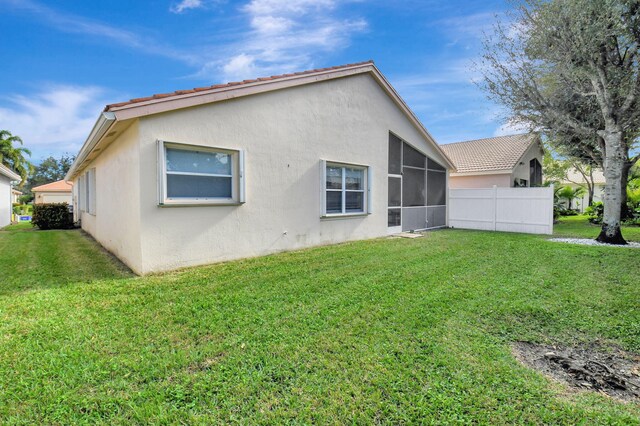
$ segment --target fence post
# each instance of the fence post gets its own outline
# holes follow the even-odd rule
[[[554,216],[555,203],[554,194],[554,183],[549,186],[550,191],[551,205],[550,225],[549,230],[549,234],[553,234]]]
[[[493,230],[496,231],[497,229],[497,185],[493,185]]]

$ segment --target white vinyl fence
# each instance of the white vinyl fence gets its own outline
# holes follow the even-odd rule
[[[449,226],[456,228],[541,234],[553,234],[553,187],[521,188],[494,188],[470,189],[449,189]]]

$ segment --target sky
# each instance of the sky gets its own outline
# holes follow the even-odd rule
[[[491,102],[477,84],[481,76],[474,65],[481,57],[482,36],[508,8],[507,1],[423,0],[154,0],[98,0],[90,1],[0,0],[0,12],[4,22],[0,27],[0,54],[3,59],[0,69],[0,127],[20,136],[33,152],[32,161],[37,162],[50,155],[78,152],[105,104],[182,89],[369,60],[375,63],[439,143],[448,143],[518,132],[507,124],[499,106]]]

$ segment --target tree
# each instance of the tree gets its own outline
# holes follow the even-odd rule
[[[581,156],[579,151],[572,151],[565,149],[564,145],[549,141],[545,147],[545,156],[543,160],[543,167],[544,173],[548,180],[556,184],[566,181],[573,183],[580,186],[587,185],[588,201],[588,205],[592,206],[595,189],[594,169],[598,165],[588,156]],[[582,176],[582,180],[577,181],[572,179],[572,170]],[[558,146],[559,148],[555,149],[551,146]]]
[[[29,188],[64,179],[66,174],[75,160],[75,156],[67,154],[63,154],[58,158],[51,156],[45,159],[35,167],[31,177],[29,180]]]
[[[557,197],[561,199],[566,199],[568,202],[567,208],[570,210],[572,209],[572,201],[577,198],[581,197],[584,194],[585,190],[584,188],[580,186],[573,188],[570,186],[563,186],[557,193]]]
[[[21,138],[13,135],[8,130],[0,130],[0,163],[11,169],[21,176],[22,180],[20,187],[24,185],[29,174],[33,170],[33,165],[27,160],[25,156],[31,156],[31,150],[21,146],[23,142]]]
[[[508,24],[497,23],[495,37],[486,38],[483,59],[484,87],[493,99],[507,107],[514,122],[528,125],[560,141],[562,145],[591,156],[594,161],[601,161],[606,181],[604,200],[605,209],[599,241],[616,244],[625,244],[620,227],[625,169],[632,166],[640,156],[631,157],[640,127],[640,111],[638,99],[640,92],[640,2],[633,0],[552,0],[547,2],[540,0],[522,0],[511,14],[512,21]]]

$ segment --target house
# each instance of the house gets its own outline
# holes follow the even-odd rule
[[[17,190],[14,188],[12,188],[11,193],[11,200],[12,204],[20,203],[19,202],[19,197],[24,194],[22,192]]]
[[[589,205],[589,198],[587,181],[582,173],[578,169],[572,168],[568,170],[566,178],[560,182],[559,186],[569,186],[575,189],[579,187],[585,188],[583,194],[572,202],[573,207],[581,212],[583,212]],[[602,202],[604,197],[605,179],[603,172],[601,169],[594,168],[589,179],[593,184],[593,202]],[[561,200],[564,206],[568,207],[568,200]]]
[[[21,177],[6,166],[0,164],[0,228],[7,226],[11,223],[12,211],[12,184],[21,182]]]
[[[542,182],[542,160],[544,152],[539,135],[532,133],[528,133],[445,144],[441,145],[442,149],[455,165],[455,171],[450,172],[449,187],[454,188],[485,188],[494,186],[501,187],[519,187],[540,186]]]
[[[366,62],[172,92],[108,105],[100,115],[65,179],[74,181],[74,211],[83,229],[135,271],[141,274],[332,243],[379,237],[399,231],[443,227],[447,225],[447,171],[453,167],[446,155],[372,62]]]
[[[69,181],[61,180],[42,185],[32,188],[32,191],[34,195],[34,204],[54,203],[66,203],[72,206],[73,200],[73,183]]]

